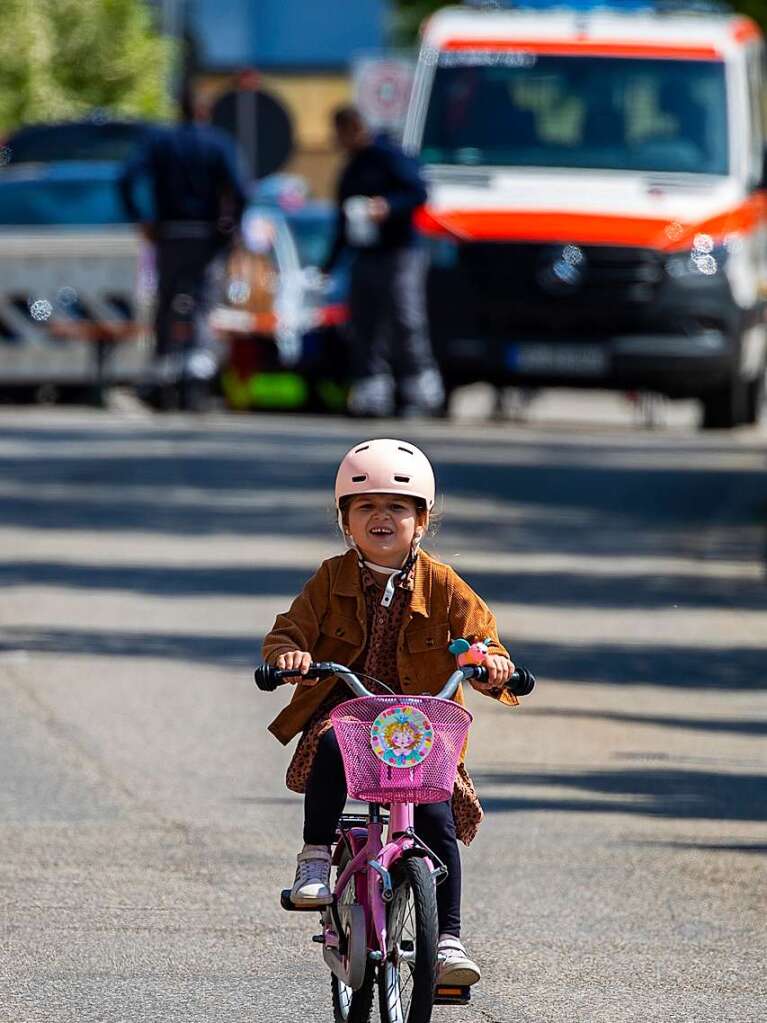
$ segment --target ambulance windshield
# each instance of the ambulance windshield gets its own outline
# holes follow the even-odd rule
[[[580,56],[555,56],[510,52],[462,52],[440,53],[424,128],[421,156],[425,163],[473,166],[524,166],[692,173],[723,175],[728,172],[727,114],[724,65],[719,61]]]

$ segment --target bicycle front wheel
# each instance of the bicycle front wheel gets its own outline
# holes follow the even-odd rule
[[[394,895],[389,907],[388,920],[387,956],[379,969],[379,998],[382,1023],[427,1023],[431,1020],[436,979],[438,931],[435,882],[423,859],[409,858],[399,863],[392,872]]]
[[[361,988],[354,990],[332,973],[331,978],[331,989],[334,1019],[334,1023],[370,1023],[373,1002],[375,971],[373,964],[367,961],[364,980]],[[345,890],[340,901],[341,906],[351,905],[355,904],[355,883],[353,878]],[[341,857],[337,872],[337,878],[341,876],[351,858],[346,848]]]

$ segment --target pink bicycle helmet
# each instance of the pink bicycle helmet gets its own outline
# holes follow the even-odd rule
[[[428,511],[432,509],[435,499],[435,479],[431,464],[422,451],[408,442],[392,439],[376,439],[362,442],[356,445],[344,456],[337,473],[335,488],[336,507],[342,498],[364,493],[395,493],[425,500]]]

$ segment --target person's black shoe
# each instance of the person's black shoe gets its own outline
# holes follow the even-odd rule
[[[179,394],[176,385],[154,385],[139,387],[136,392],[137,396],[142,403],[156,412],[169,412],[179,410]]]
[[[180,401],[179,406],[181,410],[196,413],[203,413],[209,411],[211,406],[210,381],[194,380],[186,380],[180,386]]]

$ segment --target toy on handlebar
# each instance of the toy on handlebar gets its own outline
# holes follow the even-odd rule
[[[484,669],[477,673],[485,682],[487,675],[484,666],[489,653],[490,638],[472,643],[462,638],[449,643],[448,650],[456,657],[459,668],[472,667]],[[535,678],[532,673],[523,667],[517,666],[510,678],[502,688],[511,699],[511,703],[518,704],[518,696],[526,696],[531,693],[535,685]]]
[[[476,666],[483,665],[489,652],[489,648],[490,638],[470,644],[467,639],[462,638],[452,641],[448,647],[448,651],[455,656],[459,667],[463,667],[469,665]]]

